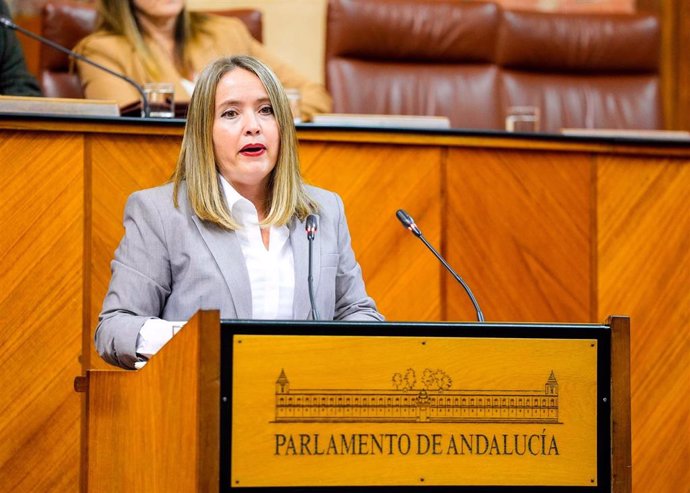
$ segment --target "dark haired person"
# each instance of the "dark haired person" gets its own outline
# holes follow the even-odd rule
[[[33,76],[27,70],[21,46],[14,31],[6,27],[0,26],[0,95],[29,96],[41,96],[41,91],[37,82]],[[10,18],[10,12],[5,0],[0,0],[0,16]]]

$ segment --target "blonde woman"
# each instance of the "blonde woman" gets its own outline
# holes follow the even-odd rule
[[[127,201],[124,220],[125,234],[112,261],[112,279],[103,306],[96,334],[96,349],[108,363],[131,369],[154,353],[172,336],[171,321],[185,321],[201,308],[219,308],[222,318],[255,319],[308,319],[310,312],[308,285],[308,244],[304,223],[308,214],[317,214],[319,227],[314,246],[315,303],[322,320],[383,320],[365,289],[360,268],[354,255],[340,197],[334,193],[304,184],[300,173],[294,124],[287,97],[275,74],[256,58],[240,56],[216,60],[201,73],[191,100],[182,146],[172,183],[135,193]]]
[[[175,86],[175,101],[188,102],[199,71],[217,57],[235,55],[252,55],[269,65],[279,77],[284,87],[299,89],[301,94],[301,117],[308,121],[313,114],[331,111],[331,99],[323,86],[309,80],[268,52],[263,45],[254,39],[240,19],[190,12],[186,9],[185,0],[99,0],[99,26],[96,32],[82,40],[75,49],[85,56],[131,78],[140,84],[148,82],[172,82]],[[78,61],[78,70],[86,98],[116,100],[121,107],[139,100],[139,95],[133,87],[90,65]]]

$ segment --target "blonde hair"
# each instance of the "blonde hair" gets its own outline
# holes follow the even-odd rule
[[[276,164],[269,175],[266,206],[267,214],[261,225],[285,225],[294,215],[302,221],[309,214],[316,211],[318,206],[306,193],[300,170],[297,139],[293,118],[285,91],[277,77],[265,64],[250,56],[236,56],[217,59],[203,70],[196,84],[189,106],[181,150],[173,176],[174,188],[173,195],[174,205],[178,207],[178,194],[182,183],[186,182],[188,199],[193,210],[200,219],[214,223],[225,229],[234,230],[239,228],[226,205],[219,180],[212,136],[215,116],[216,90],[220,80],[225,74],[238,69],[247,70],[259,78],[267,92],[279,130],[280,146]]]
[[[161,77],[161,66],[145,41],[135,13],[133,0],[100,0],[98,10],[99,14],[98,29],[117,35],[124,36],[134,48],[144,68],[153,82]],[[207,15],[199,13],[191,13],[184,7],[177,19],[175,29],[175,63],[179,72],[183,74],[190,74],[193,69],[189,52],[189,46],[196,41],[198,34],[204,31],[204,25],[208,19]]]

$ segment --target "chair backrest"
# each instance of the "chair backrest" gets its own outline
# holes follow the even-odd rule
[[[513,11],[505,11],[502,16],[497,49],[497,62],[500,68],[502,108],[527,105],[540,107],[540,129],[547,132],[559,132],[562,128],[663,129],[659,66],[660,32],[658,19],[654,15],[640,14],[561,14]]]
[[[499,22],[499,6],[488,2],[463,2],[455,0],[329,0],[328,11],[325,66],[327,87],[333,98],[335,112],[352,113],[447,116],[454,127],[479,128],[501,128],[496,96],[498,92],[498,71],[493,62]]]
[[[97,19],[97,13],[95,7],[87,3],[71,1],[63,2],[49,2],[44,5],[41,16],[41,32],[42,36],[62,46],[71,49],[84,37],[94,31]],[[39,81],[42,87],[44,95],[49,97],[82,98],[83,93],[78,76],[71,68],[70,58],[65,54],[42,43],[39,52]]]
[[[660,38],[658,19],[654,15],[634,14],[554,14],[503,10],[496,2],[453,0],[328,0],[325,68],[327,88],[333,97],[334,111],[343,113],[404,114],[447,116],[455,128],[504,129],[507,108],[514,106],[536,106],[541,109],[541,131],[557,132],[564,128],[659,129],[663,126],[659,66]]]
[[[41,32],[43,36],[54,42],[71,49],[83,38],[94,31],[97,20],[97,12],[94,4],[70,0],[47,2],[42,9],[41,20]],[[83,98],[83,93],[77,73],[72,69],[69,57],[65,54],[46,45],[41,44],[39,55],[39,80],[46,97]],[[208,11],[210,13],[236,17],[243,21],[252,35],[258,40],[262,42],[262,15],[260,11],[252,9],[231,9],[227,10]]]

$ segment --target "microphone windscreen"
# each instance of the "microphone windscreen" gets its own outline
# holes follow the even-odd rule
[[[414,221],[410,215],[405,211],[401,209],[400,209],[396,212],[396,216],[405,228],[410,228],[414,223]]]
[[[315,234],[318,228],[318,222],[317,217],[313,214],[309,214],[306,219],[305,224],[305,229],[307,233],[308,239],[314,239]]]

